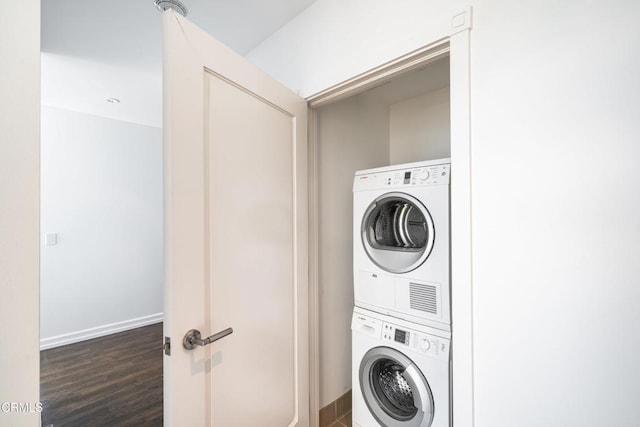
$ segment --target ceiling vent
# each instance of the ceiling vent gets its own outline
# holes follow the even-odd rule
[[[182,16],[186,17],[188,11],[186,7],[182,3],[177,0],[155,0],[155,4],[156,8],[162,12],[168,9],[173,9]]]

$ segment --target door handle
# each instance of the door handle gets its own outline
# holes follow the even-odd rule
[[[212,343],[233,333],[233,328],[228,328],[203,339],[201,338],[201,334],[199,330],[193,329],[189,330],[185,335],[183,339],[183,347],[188,350],[192,350],[197,346],[205,346]]]

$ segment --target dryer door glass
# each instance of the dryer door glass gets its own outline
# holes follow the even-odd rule
[[[369,257],[376,265],[386,271],[393,273],[404,273],[419,267],[428,257],[433,247],[435,236],[434,224],[430,214],[424,205],[414,197],[404,193],[387,193],[374,201],[365,212],[362,223],[362,242]]]
[[[360,386],[366,404],[374,418],[382,425],[400,425],[409,427],[418,426],[430,426],[432,422],[434,413],[433,397],[429,385],[424,376],[410,359],[398,351],[388,347],[375,347],[367,352],[364,356],[360,367]]]

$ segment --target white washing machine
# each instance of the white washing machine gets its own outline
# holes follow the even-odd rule
[[[451,418],[450,332],[414,324],[356,307],[352,319],[352,420],[355,427],[450,427]]]
[[[449,189],[450,159],[443,159],[365,170],[356,172],[353,189],[354,195],[354,299],[357,306],[417,323],[450,331],[450,193]]]

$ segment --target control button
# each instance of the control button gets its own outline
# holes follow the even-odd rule
[[[420,173],[419,177],[421,181],[424,181],[428,179],[430,175],[429,171],[428,170],[424,170]]]
[[[424,338],[420,340],[420,347],[423,351],[427,351],[431,347],[431,343],[430,342],[427,338]]]

